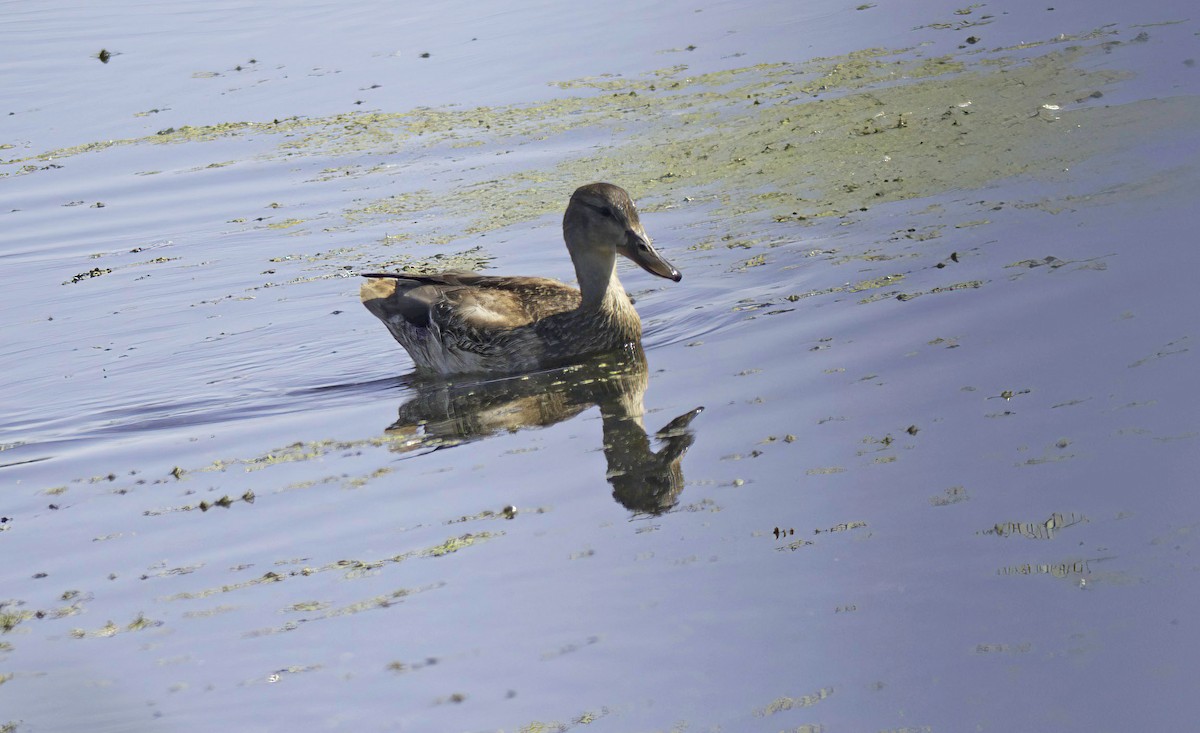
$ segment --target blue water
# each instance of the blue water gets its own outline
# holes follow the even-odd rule
[[[1198,105],[1194,22],[1183,5],[1008,4],[955,15],[955,4],[796,7],[789,3],[502,5],[207,4],[203,7],[5,3],[0,30],[0,145],[0,299],[6,316],[0,350],[0,723],[24,730],[778,730],[1184,730],[1197,715],[1190,670],[1198,652],[1194,478],[1199,467],[1193,227]],[[1106,27],[1125,43],[1106,54],[1095,36],[1080,64],[1129,74],[1106,88],[1083,133],[1115,142],[1072,164],[785,228],[774,248],[691,250],[689,245],[768,220],[654,198],[642,221],[685,280],[659,285],[631,269],[622,274],[646,323],[646,380],[630,388],[641,419],[569,373],[524,387],[471,385],[456,392],[412,378],[410,361],[357,301],[356,268],[394,256],[484,247],[494,270],[570,277],[553,213],[441,244],[381,237],[441,231],[437,206],[354,224],[341,214],[394,191],[450,190],[617,143],[600,130],[509,145],[387,156],[362,149],[287,155],[288,135],[243,132],[205,141],[124,144],[48,160],[39,153],[193,125],[530,103],[568,94],[549,83],[687,64],[692,74],[885,47],[972,58],[966,35],[993,49]],[[614,459],[649,467],[658,429],[703,404],[677,462],[678,491],[653,512],[618,490]],[[860,293],[830,288],[900,273],[897,284]],[[447,438],[446,403],[475,430]],[[388,432],[400,416],[420,413],[429,423]],[[900,233],[934,227],[943,236],[920,242]],[[991,22],[958,30],[933,27],[987,16]],[[737,272],[738,263],[759,253],[769,264]],[[356,175],[319,180],[344,165]],[[669,482],[668,465],[644,480]]]

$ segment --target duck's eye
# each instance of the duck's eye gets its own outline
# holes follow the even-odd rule
[[[606,206],[599,209],[599,213],[606,218],[614,218],[614,213],[610,208]]]

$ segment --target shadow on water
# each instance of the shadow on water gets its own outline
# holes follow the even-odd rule
[[[606,480],[612,485],[614,498],[632,512],[656,515],[673,508],[684,485],[680,461],[695,439],[689,425],[704,407],[697,407],[674,418],[653,435],[660,447],[655,451],[643,423],[644,398],[649,376],[644,351],[638,346],[624,351],[603,355],[569,367],[501,379],[465,383],[431,379],[414,385],[417,393],[398,407],[398,418],[386,430],[390,435],[410,438],[398,444],[397,450],[441,449],[523,429],[546,427],[570,419],[593,406],[600,407],[603,429],[603,449],[607,462]]]

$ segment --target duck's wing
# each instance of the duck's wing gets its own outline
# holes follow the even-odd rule
[[[444,332],[487,331],[519,327],[553,314],[576,308],[581,300],[577,290],[560,282],[546,278],[481,276],[469,273],[446,273],[431,275],[372,273],[363,276],[380,280],[376,286],[370,280],[363,286],[363,302],[384,321],[399,315],[412,326],[429,327],[432,323]]]

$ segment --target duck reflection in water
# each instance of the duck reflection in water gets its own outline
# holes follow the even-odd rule
[[[632,512],[656,515],[670,510],[676,503],[685,483],[680,461],[695,439],[689,425],[704,408],[698,407],[674,418],[654,435],[659,447],[656,452],[643,424],[644,396],[649,379],[646,358],[640,345],[629,345],[618,351],[594,356],[571,366],[519,376],[473,382],[422,382],[413,397],[400,406],[398,419],[387,429],[391,435],[409,437],[395,445],[401,451],[448,447],[515,430],[549,426],[569,419],[594,406],[599,406],[602,420],[603,449],[607,462],[606,480],[612,485],[614,498]]]

